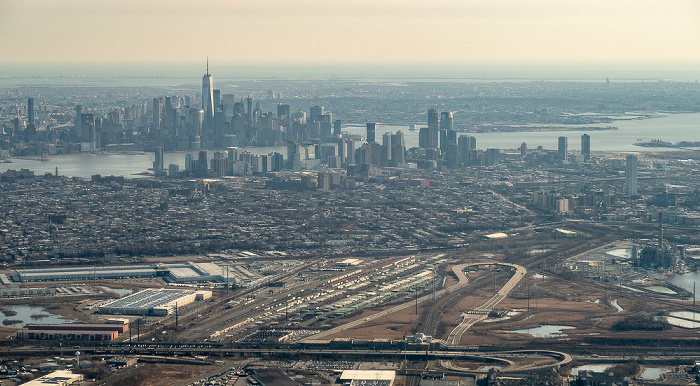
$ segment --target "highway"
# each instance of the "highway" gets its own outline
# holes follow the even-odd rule
[[[572,360],[571,356],[565,353],[548,350],[524,350],[485,352],[464,351],[460,350],[438,351],[409,350],[327,349],[278,348],[229,348],[200,346],[188,348],[186,342],[169,346],[154,346],[147,344],[116,346],[92,347],[87,346],[75,347],[53,347],[27,346],[10,348],[0,346],[0,356],[70,355],[78,349],[83,353],[95,356],[106,355],[131,355],[151,360],[160,358],[164,360],[198,362],[205,363],[212,360],[187,359],[182,356],[207,356],[213,358],[233,357],[298,358],[305,355],[332,360],[340,358],[375,359],[381,358],[421,360],[428,359],[440,361],[442,367],[455,372],[467,374],[484,373],[480,371],[462,368],[449,363],[453,360],[465,360],[497,364],[505,367],[500,371],[507,372],[541,369],[564,365]],[[545,360],[535,363],[528,359],[519,364],[519,359],[534,357],[541,356]]]
[[[519,283],[525,275],[527,271],[524,267],[515,264],[503,263],[492,263],[495,265],[507,266],[515,269],[515,273],[501,289],[483,305],[465,314],[462,321],[450,334],[446,342],[448,346],[453,346],[459,344],[464,333],[473,325],[478,322],[487,318],[489,314]]]

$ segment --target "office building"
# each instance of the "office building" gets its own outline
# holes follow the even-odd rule
[[[567,159],[568,145],[568,141],[567,137],[562,136],[558,138],[558,150],[557,154],[560,161],[566,161]]]
[[[628,196],[636,195],[638,191],[637,178],[637,174],[638,162],[637,155],[630,154],[626,156],[625,171],[625,185],[624,194]]]
[[[590,145],[590,135],[584,133],[581,137],[581,153],[583,157],[583,160],[587,162],[588,160],[589,162],[591,154]]]
[[[338,119],[333,122],[333,135],[336,136],[340,136],[342,133],[341,129],[342,127],[342,121],[339,119]]]
[[[375,138],[376,124],[374,123],[366,123],[366,140],[368,143],[373,142],[375,142]]]
[[[221,90],[219,89],[214,89],[213,92],[213,100],[214,112],[216,113],[217,109],[223,111],[221,101]]]
[[[437,149],[439,145],[439,128],[438,113],[436,109],[432,108],[428,110],[428,142],[426,148],[431,149]]]
[[[395,166],[405,163],[405,140],[402,132],[399,129],[392,137],[391,141],[392,149],[391,153],[392,165]]]
[[[355,156],[355,141],[349,139],[346,143],[346,164],[354,164],[356,163]]]
[[[419,129],[419,147],[423,149],[428,149],[430,145],[430,135],[429,128],[425,127]]]
[[[283,128],[286,130],[290,129],[291,125],[291,121],[290,106],[287,104],[281,104],[280,102],[277,106],[277,120],[279,128]]]
[[[27,109],[27,116],[28,118],[27,123],[29,127],[35,127],[35,114],[34,99],[32,98],[28,98]]]
[[[76,105],[75,110],[76,114],[74,124],[74,131],[75,135],[80,136],[81,132],[81,124],[82,106],[80,105]]]
[[[92,114],[81,114],[80,121],[80,133],[81,151],[88,151],[95,150],[95,128],[96,120]]]
[[[153,98],[152,105],[152,117],[151,132],[154,133],[159,132],[161,125],[161,112],[163,109],[163,100],[159,98]]]
[[[207,60],[207,70],[206,74],[202,77],[202,110],[204,110],[205,122],[209,122],[213,119],[215,110],[214,101],[213,79],[208,70],[208,58]]]
[[[448,133],[454,130],[453,123],[453,113],[448,111],[446,112],[442,112],[440,118],[440,149],[445,151],[446,145],[450,141],[448,137],[450,136]],[[456,139],[452,142],[456,144]]]

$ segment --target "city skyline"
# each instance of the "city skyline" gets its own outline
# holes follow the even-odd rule
[[[416,1],[407,3],[390,0],[375,2],[360,0],[349,3],[327,2],[313,0],[282,4],[268,0],[246,4],[212,1],[197,7],[181,1],[137,3],[130,0],[119,4],[73,0],[58,3],[41,0],[32,2],[1,2],[0,34],[3,38],[3,63],[93,62],[156,62],[160,61],[201,62],[207,56],[215,62],[250,63],[515,63],[520,62],[543,63],[700,63],[700,52],[692,48],[700,46],[700,4],[690,0],[681,0],[669,4],[655,0],[639,2],[625,1],[612,2],[598,1],[560,3],[549,0],[484,2],[443,0],[438,2]]]

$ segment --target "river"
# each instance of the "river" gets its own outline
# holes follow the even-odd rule
[[[479,133],[471,134],[477,138],[477,148],[482,149],[492,148],[507,149],[517,149],[523,141],[532,149],[540,145],[547,149],[556,150],[558,137],[565,136],[569,138],[568,144],[571,151],[580,149],[580,137],[584,132],[591,135],[591,150],[594,154],[598,152],[638,152],[652,150],[670,150],[665,148],[645,148],[632,145],[639,139],[646,141],[657,138],[671,142],[684,140],[689,141],[700,141],[700,112],[686,114],[672,114],[657,118],[649,119],[620,120],[612,123],[618,130],[510,132]],[[46,173],[54,173],[57,167],[60,175],[88,178],[94,174],[139,177],[133,174],[146,171],[152,167],[153,153],[119,154],[103,154],[81,153],[66,155],[52,155],[48,161],[41,161],[29,159],[11,159],[12,163],[0,164],[0,170],[25,168],[33,171],[38,175]],[[380,144],[383,133],[400,130],[404,133],[406,148],[418,146],[418,130],[412,131],[406,126],[379,125],[376,129],[376,137]],[[189,153],[197,157],[197,152],[165,153],[165,167],[172,163],[177,164],[184,170],[185,155]],[[286,156],[286,146],[242,148],[254,154],[265,154],[276,151]],[[346,126],[344,131],[365,136],[365,126]],[[213,151],[209,151],[209,158],[213,156]]]

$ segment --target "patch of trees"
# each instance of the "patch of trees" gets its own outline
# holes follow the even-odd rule
[[[619,321],[612,326],[612,329],[616,331],[633,331],[637,330],[650,331],[661,331],[671,329],[671,326],[665,319],[657,318],[653,316],[636,315],[627,317]]]
[[[618,364],[606,370],[610,373],[617,377],[630,377],[636,375],[640,370],[639,364],[635,361],[630,361],[630,362]]]

